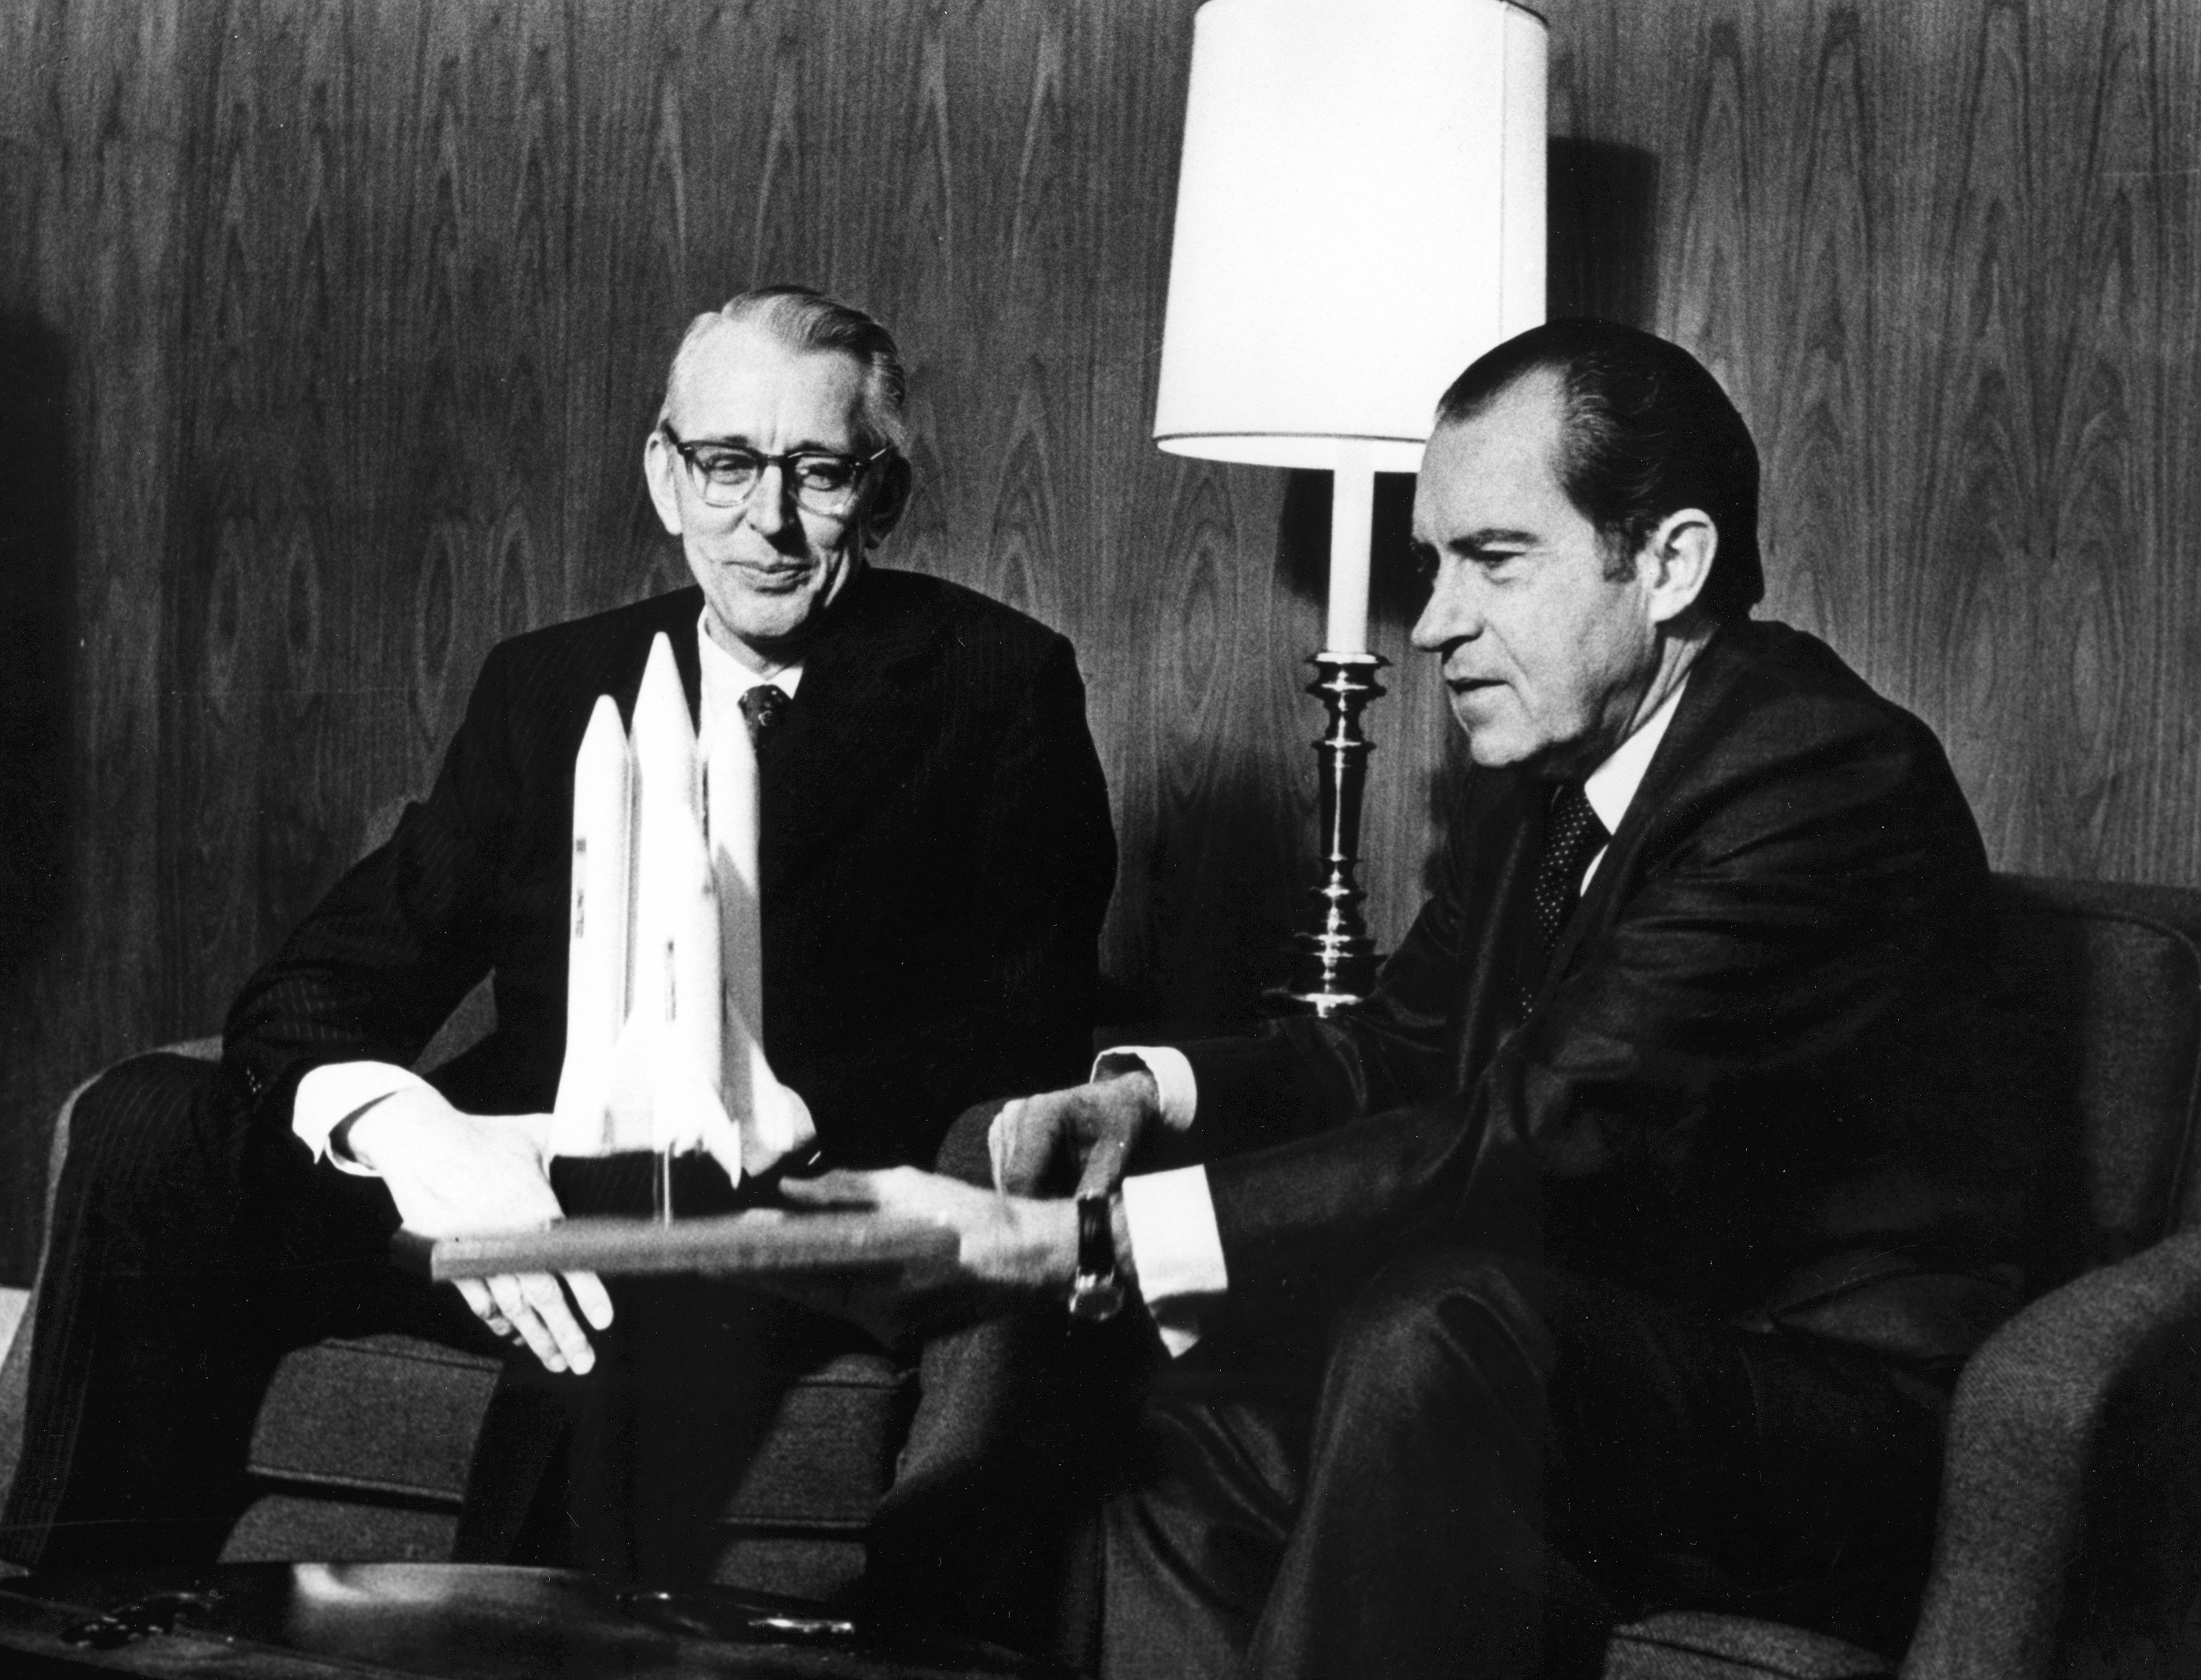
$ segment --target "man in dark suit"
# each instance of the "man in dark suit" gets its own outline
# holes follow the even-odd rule
[[[335,889],[241,993],[212,1082],[164,1112],[94,1090],[79,1107],[39,1299],[26,1452],[8,1506],[6,1550],[21,1561],[52,1565],[207,1555],[233,1515],[253,1408],[280,1352],[324,1335],[390,1327],[463,1336],[450,1296],[396,1276],[385,1250],[398,1219],[425,1233],[526,1225],[631,1197],[631,1162],[555,1161],[547,1148],[564,1046],[574,757],[599,694],[631,713],[654,637],[668,637],[692,711],[758,743],[764,1044],[776,1073],[808,1110],[823,1163],[930,1162],[954,1114],[976,1101],[1063,1077],[1089,1055],[1096,942],[1115,865],[1107,801],[1069,643],[1022,615],[945,581],[868,566],[908,494],[901,369],[889,335],[863,313],[801,288],[768,288],[698,319],[678,349],[643,461],[652,500],[700,586],[519,637],[492,650],[432,792]],[[606,1336],[614,1354],[584,1388],[575,1486],[584,1561],[622,1574],[672,1577],[705,1566],[702,1530],[790,1377],[848,1342],[848,1327],[729,1287],[687,1280],[614,1288],[590,1275],[497,1278],[461,1286],[470,1313],[554,1372],[590,1372]],[[496,1031],[426,1080],[405,1071],[452,1007],[484,975],[495,976]],[[730,1190],[716,1164],[698,1156],[678,1195],[691,1207]]]
[[[1964,1084],[1990,930],[1987,864],[1969,811],[1934,736],[1809,636],[1747,616],[1760,595],[1755,447],[1717,383],[1677,346],[1604,322],[1558,322],[1521,336],[1473,365],[1444,397],[1417,490],[1413,535],[1431,590],[1412,639],[1436,661],[1473,760],[1428,904],[1365,1007],[1278,1023],[1259,1037],[1104,1056],[1092,1084],[1007,1105],[991,1137],[1003,1187],[1029,1192],[1066,1155],[1085,1166],[1076,1201],[992,1198],[907,1172],[829,1178],[804,1194],[929,1211],[964,1230],[966,1268],[992,1283],[1069,1292],[1072,1313],[1106,1314],[1121,1283],[1135,1283],[1177,1360],[1148,1387],[1110,1501],[1103,1668],[1110,1675],[1594,1674],[1615,1618],[1665,1605],[1717,1606],[1801,1619],[1883,1642],[1898,1638],[1924,1573],[1948,1386],[1962,1358],[2016,1301],[2010,1254],[2028,1140],[1987,1134]]]

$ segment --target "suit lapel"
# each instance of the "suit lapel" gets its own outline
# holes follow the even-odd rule
[[[765,818],[760,842],[760,890],[766,895],[801,870],[804,861],[823,855],[831,834],[876,802],[883,786],[903,775],[922,745],[939,734],[945,700],[939,678],[944,620],[932,611],[895,611],[867,570],[850,583],[825,633],[804,659],[802,678],[784,721],[760,759],[760,788]]]
[[[1463,883],[1459,902],[1491,905],[1490,921],[1466,949],[1472,953],[1469,984],[1457,1054],[1456,1079],[1464,1089],[1494,1054],[1498,1044],[1517,1025],[1521,954],[1529,934],[1533,885],[1542,843],[1544,805],[1535,785],[1509,771],[1470,772],[1488,781],[1488,803],[1473,801],[1468,808],[1481,834],[1469,850],[1488,881]]]
[[[1735,631],[1724,628],[1714,636],[1692,667],[1681,702],[1582,901],[1564,926],[1538,988],[1538,1002],[1570,967],[1576,950],[1591,932],[1610,923],[1626,884],[1639,873],[1637,862],[1655,825],[1688,798],[1688,777],[1702,759],[1696,743],[1734,682]]]

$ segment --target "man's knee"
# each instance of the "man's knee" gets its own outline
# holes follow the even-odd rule
[[[973,1105],[959,1115],[950,1126],[933,1161],[934,1169],[943,1175],[991,1190],[993,1184],[989,1138],[992,1122],[1005,1105],[1005,1100],[995,1099]]]
[[[1540,1272],[1528,1262],[1487,1250],[1431,1250],[1395,1261],[1373,1277],[1341,1313],[1334,1333],[1324,1385],[1324,1408],[1333,1424],[1349,1419],[1353,1427],[1378,1426],[1386,1416],[1424,1427],[1429,1418],[1495,1407],[1526,1424],[1541,1417],[1553,1353]]]
[[[185,1197],[203,1198],[232,1188],[210,1183],[209,1166],[222,1156],[206,1148],[202,1109],[212,1084],[215,1065],[171,1054],[158,1053],[131,1058],[111,1067],[82,1091],[65,1118],[66,1132],[56,1139],[56,1215],[66,1222],[74,1213],[95,1210],[126,1218],[148,1206],[173,1210]]]

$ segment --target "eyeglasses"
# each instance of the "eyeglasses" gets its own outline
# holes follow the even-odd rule
[[[835,515],[848,513],[856,502],[866,471],[892,452],[889,445],[866,456],[854,456],[825,450],[801,450],[771,455],[737,443],[715,440],[683,441],[667,423],[660,429],[692,473],[698,493],[706,504],[720,508],[747,503],[766,467],[779,467],[786,486],[800,506],[819,513]]]

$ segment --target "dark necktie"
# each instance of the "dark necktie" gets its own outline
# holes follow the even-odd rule
[[[1552,799],[1543,851],[1533,890],[1535,947],[1523,970],[1520,983],[1522,1013],[1525,1017],[1580,889],[1583,870],[1611,837],[1590,805],[1581,783],[1563,784]]]
[[[791,702],[789,696],[779,688],[767,683],[750,686],[741,696],[738,703],[747,723],[754,747],[760,752],[782,722]]]

